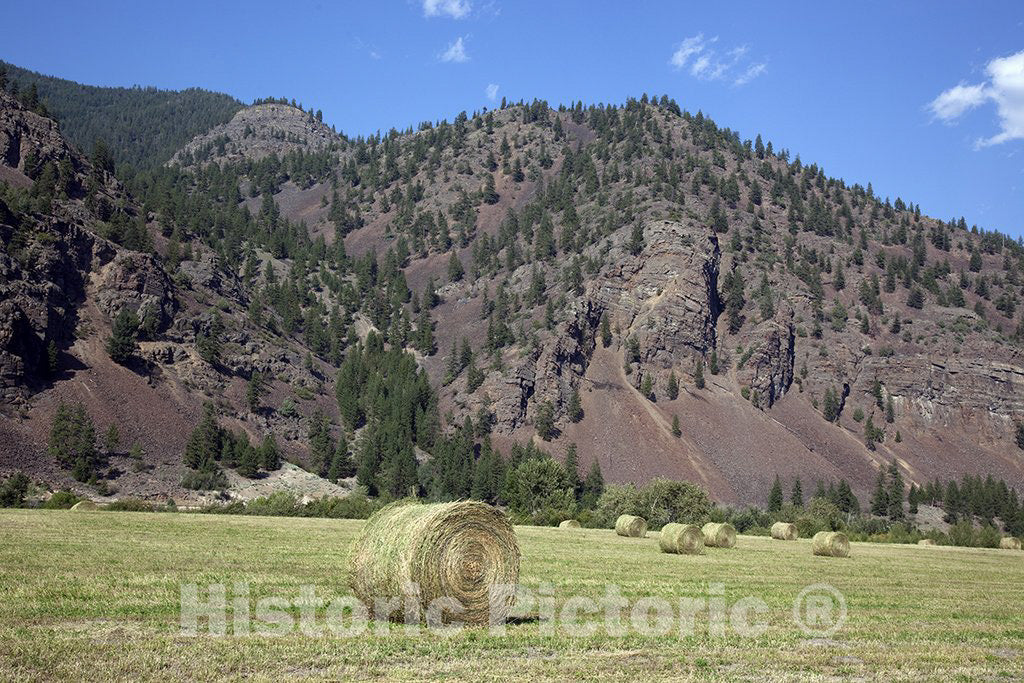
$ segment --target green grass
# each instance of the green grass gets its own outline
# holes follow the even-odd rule
[[[399,626],[375,627],[356,639],[296,632],[283,636],[186,636],[179,629],[180,584],[249,583],[253,600],[266,596],[296,597],[302,585],[315,584],[318,596],[346,595],[347,552],[362,522],[333,520],[132,513],[0,510],[0,680],[103,680],[253,678],[258,680],[348,678],[477,680],[660,679],[811,679],[837,676],[906,680],[959,680],[1019,678],[1024,670],[1024,552],[854,543],[850,559],[812,557],[809,539],[791,543],[741,535],[734,550],[709,549],[704,556],[661,555],[655,539],[620,538],[610,531],[518,527],[523,556],[521,583],[531,588],[550,582],[558,605],[571,595],[602,597],[607,583],[617,584],[626,597],[707,597],[709,584],[722,583],[727,606],[748,595],[767,603],[766,633],[752,638],[708,634],[708,620],[698,613],[696,633],[687,637],[642,635],[570,637],[559,627],[550,635],[536,619],[510,626],[504,638],[482,629],[409,635]],[[843,593],[849,607],[847,624],[831,638],[810,638],[794,624],[791,605],[804,585],[829,582]]]

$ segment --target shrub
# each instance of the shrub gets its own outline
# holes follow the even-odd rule
[[[42,505],[42,509],[70,509],[73,505],[81,500],[80,496],[68,491],[58,491],[51,495]]]
[[[6,480],[0,487],[0,507],[19,507],[23,505],[30,481],[28,477],[22,472],[17,472]]]

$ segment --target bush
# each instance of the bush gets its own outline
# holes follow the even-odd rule
[[[602,526],[611,527],[620,514],[632,514],[644,518],[651,529],[657,529],[670,522],[690,523],[700,525],[708,521],[712,508],[706,492],[699,487],[690,483],[663,479],[655,479],[642,487],[615,485],[609,486],[599,499],[595,514],[602,522]]]
[[[82,499],[74,493],[67,491],[58,491],[53,494],[40,506],[44,509],[69,509]]]
[[[0,507],[18,507],[23,506],[30,482],[29,478],[23,472],[17,472],[6,480],[0,487]]]
[[[202,470],[190,471],[183,476],[181,483],[182,487],[194,490],[220,490],[226,488],[228,484],[226,476],[220,467],[203,469]]]

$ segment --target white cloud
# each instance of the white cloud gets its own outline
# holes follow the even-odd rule
[[[766,63],[762,62],[750,65],[747,69],[734,79],[734,85],[738,87],[746,84],[764,73],[767,67]]]
[[[487,98],[492,102],[496,100],[499,89],[499,85],[491,83],[485,87],[484,91]]]
[[[443,62],[447,62],[462,63],[468,61],[469,57],[465,50],[462,37],[458,37],[455,42],[450,45],[438,58]]]
[[[423,12],[426,17],[447,16],[456,19],[460,19],[466,17],[469,13],[471,8],[468,0],[423,0]]]
[[[984,103],[988,97],[985,91],[985,86],[981,84],[969,86],[960,84],[943,92],[930,103],[929,107],[935,117],[950,123],[967,111]]]
[[[718,41],[718,37],[705,38],[703,33],[699,33],[682,41],[671,55],[668,63],[676,70],[681,70],[688,66],[690,75],[701,80],[712,81],[732,79],[734,86],[744,85],[763,73],[766,67],[764,62],[747,63],[746,59],[750,48],[746,45],[735,46],[720,54],[713,46]]]
[[[706,41],[702,32],[698,34],[685,39],[678,47],[669,59],[669,64],[678,70],[683,68],[686,64],[691,56],[697,55],[704,51],[708,44],[717,41],[717,36]]]
[[[968,111],[990,102],[995,103],[1000,123],[1000,132],[988,138],[978,139],[976,147],[990,146],[1013,140],[1024,139],[1024,50],[1008,56],[992,59],[985,68],[988,79],[981,83],[971,85],[959,84],[940,93],[928,106],[934,117],[946,123],[953,123]]]

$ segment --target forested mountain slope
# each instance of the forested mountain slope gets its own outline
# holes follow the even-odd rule
[[[62,133],[81,150],[90,153],[96,141],[102,141],[111,149],[115,164],[129,164],[137,168],[165,161],[193,137],[229,120],[243,106],[234,97],[195,88],[179,91],[162,90],[150,87],[101,87],[84,85],[68,80],[44,75],[0,61],[0,70],[6,71],[9,90],[16,85],[15,96],[34,92],[32,98],[41,103],[60,124]]]
[[[584,470],[596,461],[609,481],[639,481],[660,475],[694,480],[724,502],[761,502],[776,475],[832,482],[845,477],[860,494],[872,486],[879,466],[895,462],[909,483],[989,472],[1014,483],[1024,482],[1018,427],[1024,393],[1019,297],[1022,245],[1000,234],[925,216],[911,201],[876,197],[870,186],[850,185],[759,139],[746,142],[701,114],[686,113],[671,99],[646,97],[617,106],[551,108],[544,102],[522,103],[379,137],[353,139],[327,131],[311,113],[279,102],[265,129],[266,102],[186,145],[169,166],[152,166],[132,178],[128,188],[153,238],[152,245],[182,300],[168,332],[157,330],[151,340],[161,374],[189,389],[178,397],[197,421],[203,400],[215,398],[222,421],[245,426],[257,441],[274,432],[296,458],[328,477],[358,468],[356,480],[375,494],[491,497],[501,464],[493,453],[532,440],[560,458],[574,444]],[[225,341],[215,364],[202,359],[211,336]],[[170,440],[150,447],[177,458],[183,445]],[[261,391],[264,377],[276,378],[271,393]],[[279,130],[322,131],[314,137]]]

